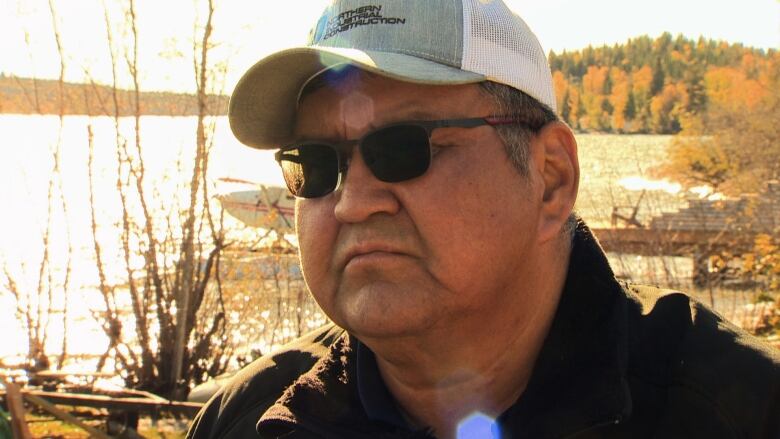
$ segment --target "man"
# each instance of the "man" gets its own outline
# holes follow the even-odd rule
[[[255,148],[275,148],[289,188],[296,197],[296,223],[303,274],[310,291],[336,326],[325,327],[245,369],[207,405],[191,428],[189,437],[282,437],[286,438],[439,437],[585,438],[590,437],[734,437],[777,438],[780,433],[780,361],[778,355],[682,294],[618,284],[600,248],[584,223],[571,215],[580,182],[576,142],[569,128],[557,118],[550,71],[541,46],[524,22],[497,0],[336,0],[315,25],[310,47],[285,50],[261,60],[245,74],[232,95],[229,122],[239,140]]]

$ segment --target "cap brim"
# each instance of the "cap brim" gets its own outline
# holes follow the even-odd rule
[[[302,87],[313,77],[323,71],[342,65],[349,64],[380,75],[403,81],[437,85],[475,83],[486,80],[485,76],[416,57],[396,53],[340,48],[314,47],[299,47],[285,50],[264,58],[249,69],[241,78],[231,96],[228,113],[231,129],[238,140],[249,146],[261,149],[273,149],[290,142],[299,95]]]

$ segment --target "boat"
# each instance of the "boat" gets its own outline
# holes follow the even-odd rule
[[[269,228],[286,232],[293,230],[294,206],[295,199],[286,188],[277,186],[267,185],[229,178],[223,178],[218,180],[221,183],[237,184],[243,186],[245,190],[229,191],[217,196],[220,203],[228,214],[250,227]]]

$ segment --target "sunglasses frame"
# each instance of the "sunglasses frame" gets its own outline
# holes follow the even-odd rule
[[[288,189],[297,198],[320,198],[338,189],[342,182],[343,175],[347,171],[351,158],[351,154],[354,146],[361,148],[365,139],[379,131],[390,128],[401,126],[412,126],[424,128],[428,139],[428,153],[431,154],[430,138],[433,131],[438,128],[473,128],[482,126],[523,125],[535,131],[539,129],[532,126],[525,121],[511,116],[490,116],[489,117],[431,120],[403,121],[381,126],[366,133],[358,139],[352,139],[335,142],[323,140],[306,140],[283,146],[275,153],[274,157],[281,167],[284,160],[300,163],[293,159],[300,156],[285,153],[303,146],[310,145],[326,146],[331,148],[336,152],[338,172],[335,186],[328,191],[316,197],[302,197],[293,193],[288,184]],[[369,168],[373,176],[379,179],[374,170]],[[421,175],[427,172],[427,168]]]

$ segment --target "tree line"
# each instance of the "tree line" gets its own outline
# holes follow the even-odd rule
[[[654,39],[646,35],[631,39],[624,44],[598,47],[590,46],[582,50],[560,53],[550,52],[549,57],[560,116],[574,128],[585,131],[629,133],[674,134],[680,132],[689,118],[706,113],[713,104],[733,100],[754,106],[767,95],[770,79],[780,67],[780,54],[775,49],[763,50],[701,37],[697,40],[665,33]]]
[[[54,114],[59,114],[60,84],[58,80],[19,77],[0,74],[0,113],[15,114]],[[63,111],[64,115],[87,115],[92,116],[113,115],[116,107],[120,116],[130,116],[135,114],[134,92],[130,90],[114,89],[114,87],[94,83],[82,84],[63,82],[62,87],[64,106]],[[139,98],[140,113],[144,115],[189,116],[198,114],[198,103],[196,95],[180,93],[145,91],[140,93]],[[227,113],[228,96],[210,94],[205,97],[214,114],[223,115]]]

